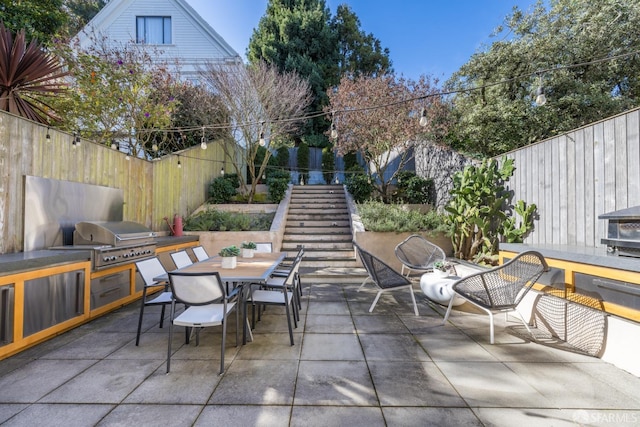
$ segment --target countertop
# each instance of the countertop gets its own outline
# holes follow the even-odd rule
[[[44,249],[38,250],[0,255],[0,276],[50,267],[54,265],[83,261],[87,261],[91,259],[91,250],[52,250]],[[179,237],[169,236],[156,237],[156,243],[158,247],[170,246],[171,245],[198,241],[198,236],[183,236]]]
[[[598,248],[566,245],[524,244],[517,244],[501,243],[499,247],[500,251],[508,251],[518,253],[530,250],[539,251],[544,257],[580,263],[636,272],[640,272],[640,258],[629,257],[613,255],[609,255],[604,247]]]

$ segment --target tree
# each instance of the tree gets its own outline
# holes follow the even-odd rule
[[[251,65],[235,64],[231,65],[208,63],[201,76],[219,97],[230,122],[232,140],[238,143],[239,150],[229,150],[236,144],[223,144],[226,155],[231,161],[240,179],[240,184],[248,199],[249,204],[253,201],[258,180],[265,172],[272,153],[281,147],[292,145],[291,137],[299,128],[304,119],[304,112],[311,100],[309,84],[294,72],[280,73],[277,68],[262,61]],[[256,160],[261,144],[267,148],[261,162],[257,164]],[[247,169],[247,177],[241,172],[244,164]],[[247,188],[247,181],[252,184]]]
[[[168,128],[177,102],[170,92],[154,91],[154,82],[160,79],[171,79],[169,71],[165,65],[155,63],[148,51],[135,45],[115,43],[107,39],[94,36],[94,40],[90,47],[85,50],[61,41],[56,46],[56,50],[64,60],[73,78],[67,95],[56,100],[56,105],[63,119],[61,128],[71,131],[81,129],[81,133],[97,142],[109,145],[115,142],[124,144],[128,152],[135,156],[152,156],[154,152],[155,130]]]
[[[63,7],[64,0],[23,0],[19,1],[13,0],[0,0],[0,21],[3,22],[5,27],[15,33],[24,30],[26,40],[29,42],[35,39],[39,42],[45,44],[49,43],[54,35],[59,33],[61,29],[65,26],[68,20],[68,16]]]
[[[360,21],[347,6],[340,6],[336,17],[333,20],[324,0],[269,0],[265,14],[252,34],[247,51],[247,56],[250,63],[263,60],[284,72],[294,71],[309,82],[314,98],[308,109],[312,112],[320,112],[328,103],[327,90],[337,85],[344,71],[356,74],[377,74],[391,67],[388,50],[381,49],[379,41],[370,34],[366,34],[359,29]],[[330,124],[323,116],[315,116],[303,129],[306,142],[311,146],[323,146],[328,144],[325,133]]]
[[[69,13],[69,19],[66,34],[70,36],[74,35],[81,31],[84,26],[105,6],[108,0],[64,0],[65,6]]]
[[[640,25],[640,10],[635,2],[571,0],[553,0],[548,11],[540,1],[531,13],[525,14],[516,7],[495,35],[503,37],[484,51],[474,54],[469,61],[458,70],[447,84],[448,89],[460,91],[453,99],[458,125],[451,136],[453,147],[492,156],[564,132],[618,113],[638,104],[640,93],[640,56],[633,53],[640,50],[640,38],[632,36]],[[542,107],[535,104],[537,88],[542,85],[548,101]]]
[[[7,111],[40,123],[51,123],[59,118],[55,113],[51,100],[66,90],[66,86],[62,80],[67,74],[56,56],[44,51],[41,44],[35,39],[27,44],[25,31],[21,30],[14,38],[10,30],[0,23],[0,110]]]
[[[423,108],[427,117],[437,116],[444,107],[436,94],[436,83],[424,76],[417,81],[397,77],[391,73],[375,77],[343,78],[337,90],[329,92],[330,104],[326,111],[334,114],[333,122],[338,135],[335,146],[339,155],[344,155],[350,152],[359,152],[366,163],[373,182],[377,181],[379,195],[386,200],[390,199],[389,185],[414,155],[412,147],[430,133],[442,133],[446,131],[446,124],[428,119],[425,127],[419,125],[420,114]]]
[[[331,27],[336,35],[339,54],[338,67],[338,76],[349,74],[354,76],[367,75],[374,76],[393,71],[388,48],[382,48],[380,41],[370,33],[368,34],[361,30],[359,19],[347,4],[342,4],[337,7],[336,13],[331,22]]]

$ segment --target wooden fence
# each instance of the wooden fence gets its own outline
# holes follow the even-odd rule
[[[514,200],[522,199],[529,203],[535,203],[538,208],[539,217],[535,224],[535,230],[524,242],[533,244],[573,245],[589,247],[601,247],[600,239],[606,237],[606,221],[597,218],[601,214],[633,206],[640,205],[640,109],[635,109],[547,140],[511,152],[506,155],[514,159],[516,170],[508,185],[514,192]]]
[[[73,135],[55,130],[7,113],[0,112],[0,254],[23,251],[24,219],[24,196],[24,179],[25,175],[105,186],[122,189],[124,193],[123,219],[141,223],[156,231],[163,231],[169,229],[163,219],[178,214],[186,217],[206,200],[208,184],[219,175],[222,168],[231,172],[231,163],[225,163],[225,155],[220,143],[211,143],[206,151],[197,146],[172,155],[151,161],[135,158],[126,159],[126,154],[103,145],[84,140],[74,148]],[[178,159],[182,165],[178,169]]]

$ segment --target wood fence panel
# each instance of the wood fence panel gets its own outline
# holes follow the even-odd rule
[[[606,222],[597,217],[604,213],[640,204],[640,108],[628,112],[508,153],[516,162],[515,166],[520,170],[513,177],[509,187],[515,191],[514,200],[522,199],[529,203],[536,203],[539,215],[534,230],[524,242],[532,244],[565,244],[592,247],[599,247],[601,238],[606,237]]]
[[[127,154],[82,138],[80,145],[73,149],[73,135],[51,129],[49,131],[50,139],[46,139],[47,127],[0,111],[0,253],[11,253],[23,250],[24,218],[24,175],[91,184],[122,189],[124,194],[123,219],[141,223],[158,232],[169,229],[163,219],[176,213],[185,217],[206,201],[208,184],[218,175],[225,160],[223,151],[219,144],[211,144],[207,150],[201,150],[199,145],[183,151],[183,168],[177,169],[177,156],[173,155],[151,161],[135,158],[125,159]]]

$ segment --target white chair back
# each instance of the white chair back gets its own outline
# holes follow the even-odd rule
[[[218,302],[225,297],[225,289],[218,272],[201,273],[169,272],[170,285],[176,301],[189,305],[203,305],[212,304]]]
[[[198,261],[204,261],[208,259],[210,257],[206,251],[202,246],[198,246],[193,248],[193,252],[196,257]]]
[[[135,263],[138,270],[145,283],[145,286],[153,286],[157,284],[153,279],[155,277],[161,276],[166,274],[166,271],[157,257],[139,261]]]
[[[170,254],[173,261],[178,269],[191,265],[193,262],[189,256],[186,251],[182,250],[182,251],[175,252]]]

